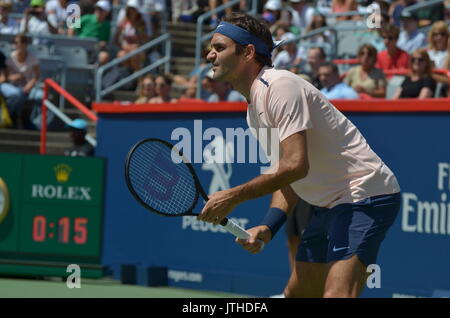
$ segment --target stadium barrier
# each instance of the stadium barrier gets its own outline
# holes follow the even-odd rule
[[[208,155],[208,146],[219,152],[227,130],[247,129],[245,117],[246,103],[205,103],[142,105],[111,103],[93,105],[99,116],[97,127],[97,154],[108,159],[107,171],[108,179],[105,190],[103,265],[111,269],[115,278],[120,279],[122,265],[135,265],[136,284],[147,285],[149,268],[167,268],[168,285],[181,287],[224,291],[263,296],[278,294],[282,291],[290,273],[285,236],[282,230],[261,254],[250,255],[234,242],[234,238],[216,226],[199,222],[193,217],[167,218],[150,213],[137,203],[127,189],[124,178],[124,161],[129,150],[138,140],[151,137],[166,139],[175,143],[190,135],[192,144],[198,142],[203,148],[203,155]],[[395,173],[402,188],[402,208],[381,249],[377,263],[381,280],[380,288],[366,288],[363,297],[436,296],[449,294],[450,280],[448,273],[450,258],[447,250],[450,243],[450,151],[448,139],[448,125],[450,118],[450,99],[404,100],[338,100],[332,101],[361,131],[372,148]],[[205,190],[210,193],[246,182],[259,174],[262,163],[209,164],[204,162],[193,163]],[[267,209],[270,200],[268,196],[238,205],[230,216],[247,229],[257,225]]]
[[[46,153],[47,129],[47,108],[55,114],[59,118],[68,125],[73,121],[68,117],[52,103],[48,99],[49,88],[53,89],[89,118],[93,121],[97,121],[97,116],[83,104],[66,91],[59,85],[51,79],[46,79],[44,82],[44,91],[42,103],[41,110],[42,116],[41,118],[42,122],[41,126],[40,143],[40,153],[41,155]],[[88,133],[85,138],[92,146],[96,147],[96,140],[91,136]]]

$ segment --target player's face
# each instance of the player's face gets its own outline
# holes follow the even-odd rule
[[[215,33],[211,41],[211,50],[207,56],[207,60],[212,63],[214,72],[213,79],[217,81],[222,81],[231,82],[239,77],[240,72],[241,73],[244,62],[241,55],[236,55],[235,52],[236,46],[234,41],[227,37],[219,33]]]

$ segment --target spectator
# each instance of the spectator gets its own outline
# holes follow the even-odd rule
[[[94,5],[94,14],[88,14],[81,16],[80,24],[80,28],[72,28],[68,30],[68,34],[71,36],[75,34],[81,38],[93,37],[99,40],[99,48],[104,49],[108,43],[110,39],[111,28],[111,24],[109,18],[111,10],[111,6],[108,0],[100,0]]]
[[[183,88],[183,92],[179,99],[178,100],[179,103],[184,102],[203,102],[205,101],[199,98],[196,98],[196,92],[197,88],[196,84],[192,83],[190,83],[185,87]]]
[[[306,33],[314,31],[314,30],[322,28],[327,26],[326,20],[325,16],[321,14],[318,10],[314,10],[314,14],[311,22],[306,30]],[[330,43],[334,40],[333,37],[332,33],[328,30],[327,30],[308,39],[308,42],[317,43],[323,43],[325,42]]]
[[[85,119],[76,118],[69,124],[70,130],[70,135],[73,145],[69,148],[64,151],[64,156],[75,156],[86,157],[94,155],[94,148],[86,139],[88,125]]]
[[[315,35],[304,40],[309,44],[317,44],[328,43],[331,45],[334,41],[334,35],[328,30],[323,32]],[[306,30],[306,34],[313,31],[327,26],[325,16],[321,15],[318,10],[314,10],[313,20]],[[298,55],[297,53],[298,58],[295,64],[299,64],[300,60],[305,60],[307,56],[307,50],[301,45],[298,49]]]
[[[404,80],[400,88],[398,88],[393,98],[393,99],[404,98],[418,98],[420,99],[433,97],[436,87],[436,83],[432,76],[432,62],[426,50],[422,48],[417,50],[411,55],[409,68],[410,72],[409,76]]]
[[[277,54],[274,60],[273,64],[275,68],[280,69],[284,69],[288,70],[296,66],[295,63],[297,56],[298,51],[297,46],[295,42],[291,42],[281,46],[283,50]],[[282,35],[281,38],[282,41],[287,41],[295,39],[295,35],[289,32]]]
[[[198,11],[197,1],[195,0],[171,0],[172,17],[172,23],[176,23],[179,21],[188,22],[192,22],[192,15],[197,9]]]
[[[322,86],[318,77],[319,66],[326,61],[326,55],[324,49],[320,47],[314,47],[309,49],[307,59],[307,65],[305,69],[300,73],[307,75],[311,79],[311,83],[319,90],[323,87]]]
[[[206,77],[209,82],[209,86],[212,93],[207,100],[209,102],[218,102],[222,101],[233,102],[246,101],[245,97],[243,96],[232,88],[231,84],[225,82],[213,80],[213,76],[214,72],[211,68]]]
[[[143,0],[143,13],[150,17],[150,21],[153,34],[149,34],[156,37],[157,37],[156,34],[160,34],[162,17],[167,8],[166,7],[166,0]]]
[[[15,34],[19,33],[19,24],[16,20],[9,17],[9,15],[13,6],[13,4],[11,0],[0,0],[0,34]]]
[[[426,46],[426,39],[425,35],[418,30],[418,19],[416,14],[407,11],[403,11],[401,16],[402,26],[402,31],[400,32],[399,39],[397,43],[397,46],[405,51],[409,54],[413,52],[418,49]]]
[[[45,7],[46,15],[47,13],[47,18],[50,24],[57,34],[66,34],[66,23],[68,15],[67,8],[69,4],[69,0],[51,0],[46,3]]]
[[[150,99],[148,103],[173,103],[177,102],[177,99],[173,98],[170,96],[171,90],[172,80],[169,75],[160,75],[156,77],[155,84],[155,90],[156,96]]]
[[[446,22],[442,21],[438,21],[433,24],[428,34],[428,54],[434,64],[434,67],[439,69],[444,67],[444,64],[447,57],[447,52],[449,41],[450,33],[447,26]]]
[[[111,24],[109,20],[110,16],[111,6],[108,0],[100,0],[95,5],[93,14],[81,15],[80,28],[70,28],[68,31],[68,35],[72,37],[75,33],[78,37],[83,38],[92,37],[98,39],[99,43],[98,44],[99,51],[98,62],[100,66],[106,64],[109,60],[109,53],[107,50],[107,46],[110,40]]]
[[[380,33],[383,38],[386,49],[378,53],[376,67],[380,69],[384,72],[389,70],[408,69],[409,57],[408,53],[397,47],[397,43],[399,35],[399,30],[396,26],[392,25],[388,25],[381,29]]]
[[[263,11],[262,18],[268,25],[269,29],[273,34],[280,23],[281,13],[282,7],[281,0],[268,0],[264,6]]]
[[[115,33],[114,42],[120,49],[117,57],[121,57],[135,50],[145,43],[149,41],[151,32],[150,26],[145,14],[141,10],[138,0],[128,0],[125,11],[125,15],[123,19],[118,18],[120,22]],[[130,58],[123,63],[133,71],[137,71],[142,68],[146,58],[143,52]]]
[[[8,80],[8,71],[6,63],[6,58],[4,54],[0,51],[0,94],[5,98],[8,111],[14,123],[16,122],[17,116],[20,111],[25,98],[20,88],[9,83]]]
[[[383,72],[379,69],[375,67],[377,59],[377,50],[371,44],[363,44],[358,51],[358,57],[360,65],[354,67],[349,70],[345,78],[345,82],[355,90],[359,94],[365,94],[371,97],[384,98],[386,91],[386,80]]]
[[[20,32],[29,34],[34,35],[48,35],[52,33],[56,33],[56,31],[51,25],[47,19],[47,16],[45,12],[45,0],[32,0],[29,7],[24,11],[24,16],[21,21],[20,26]]]
[[[338,67],[334,64],[330,62],[326,62],[321,64],[319,68],[318,75],[320,81],[323,87],[320,91],[329,99],[358,99],[359,97],[357,92],[352,88],[342,81],[339,74]]]
[[[238,8],[237,6],[225,8],[225,13],[226,15],[230,15],[233,11],[241,11],[245,12],[247,10],[246,1],[247,0],[241,0],[239,3]],[[208,0],[209,10],[214,10],[219,5],[223,4],[228,3],[229,0]],[[211,18],[210,25],[211,27],[215,27],[218,25],[219,19],[220,18],[217,14],[213,14]]]
[[[20,88],[24,97],[24,101],[30,101],[33,106],[37,104],[39,105],[42,103],[43,91],[36,85],[39,81],[40,75],[39,60],[30,52],[28,52],[28,38],[23,34],[15,35],[14,42],[17,48],[11,54],[6,62],[9,74],[8,79],[10,83]]]
[[[333,0],[332,5],[332,13],[338,14],[343,13],[354,11],[357,11],[358,8],[356,0]],[[336,18],[338,21],[360,19],[360,16],[347,16],[343,15],[345,16],[339,16]]]
[[[398,27],[402,26],[401,25],[401,16],[403,9],[409,6],[416,4],[416,0],[397,0],[399,1],[395,1],[390,5],[389,12],[389,16],[392,18],[391,23]]]
[[[156,96],[155,87],[155,82],[154,77],[150,74],[148,74],[143,77],[139,83],[138,88],[138,99],[134,102],[138,104],[143,103],[149,103],[149,102],[152,98]]]
[[[313,17],[314,13],[314,9],[308,5],[306,0],[289,0],[290,4],[288,8],[292,15],[292,25],[296,27],[300,31],[304,30],[311,24]]]

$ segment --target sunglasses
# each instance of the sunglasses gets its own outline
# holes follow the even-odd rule
[[[443,32],[438,32],[431,34],[434,36],[438,36],[439,35],[443,37],[447,36],[447,33]]]
[[[425,59],[420,57],[421,58],[417,58],[413,57],[412,59],[411,57],[411,61],[412,63],[417,62],[425,62]]]
[[[399,39],[396,37],[384,37],[384,39],[390,41]]]

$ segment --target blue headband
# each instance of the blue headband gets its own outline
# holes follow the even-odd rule
[[[252,34],[248,31],[242,28],[232,24],[225,22],[221,22],[217,27],[214,33],[219,33],[228,37],[240,44],[243,45],[253,44],[255,47],[257,53],[271,58],[271,52],[264,41]]]

